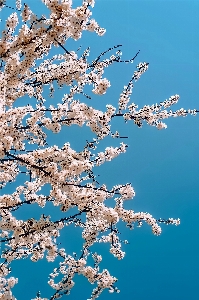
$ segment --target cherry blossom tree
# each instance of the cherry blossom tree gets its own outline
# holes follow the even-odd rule
[[[10,290],[19,280],[10,275],[12,261],[28,257],[34,262],[44,258],[50,263],[60,256],[63,262],[51,272],[48,283],[54,290],[49,300],[57,299],[69,294],[75,283],[73,279],[76,274],[85,276],[91,284],[96,283],[90,298],[95,300],[105,288],[111,293],[119,291],[115,285],[117,278],[111,275],[107,269],[100,271],[99,265],[102,259],[100,254],[92,251],[92,246],[96,243],[110,243],[110,254],[119,259],[123,259],[125,255],[121,245],[128,242],[120,239],[117,225],[121,220],[132,230],[134,223],[140,227],[144,221],[151,226],[153,234],[161,235],[160,223],[179,225],[180,219],[157,219],[149,213],[129,211],[122,206],[125,201],[133,199],[135,192],[130,183],[117,185],[108,190],[105,184],[99,184],[92,168],[99,166],[125,152],[128,146],[122,142],[116,147],[108,146],[104,152],[97,152],[97,145],[107,136],[118,139],[126,139],[117,131],[111,132],[111,120],[116,117],[123,118],[125,122],[131,121],[141,129],[144,122],[159,129],[166,129],[166,125],[162,120],[172,117],[196,115],[197,109],[166,110],[179,101],[179,95],[173,95],[168,99],[150,106],[146,105],[139,109],[137,105],[129,102],[134,84],[148,68],[149,64],[145,62],[138,63],[132,77],[119,96],[117,108],[108,103],[105,112],[96,109],[80,101],[76,96],[79,94],[92,100],[92,96],[85,94],[85,85],[93,86],[92,93],[103,96],[111,85],[110,81],[103,75],[105,69],[115,63],[132,63],[138,58],[139,50],[131,60],[122,60],[121,45],[117,45],[106,50],[90,63],[89,58],[89,47],[80,56],[74,51],[68,51],[64,43],[70,38],[76,40],[80,39],[83,31],[87,30],[102,36],[107,31],[91,18],[94,0],[84,0],[81,6],[72,9],[72,0],[42,0],[50,12],[50,17],[35,15],[27,4],[21,5],[21,0],[16,0],[16,7],[9,7],[4,0],[0,0],[0,8],[14,10],[6,21],[5,28],[1,33],[0,48],[1,67],[0,72],[0,160],[0,187],[2,192],[5,186],[15,181],[20,173],[30,177],[11,194],[0,195],[0,228],[1,244],[7,245],[0,258],[4,259],[0,266],[0,299],[16,299]],[[84,149],[77,153],[66,140],[61,149],[57,146],[48,147],[46,130],[59,134],[63,126],[71,126],[75,124],[82,127],[85,123],[90,128],[94,136],[92,141],[86,141]],[[81,228],[84,242],[80,257],[67,254],[67,250],[59,247],[56,238],[60,236],[62,228],[71,224]],[[13,216],[14,211],[25,205],[36,204],[43,209],[48,201],[59,207],[64,216],[56,221],[42,213],[40,219],[20,220]],[[56,82],[62,89],[69,87],[69,92],[65,93],[61,101],[57,106],[49,105],[43,94],[45,85],[49,87],[50,91],[49,97],[53,97]],[[13,107],[15,101],[25,95],[35,100],[35,105],[27,104],[22,107]],[[37,194],[45,184],[50,184],[51,188],[49,195]],[[56,46],[58,54],[45,59],[50,53],[52,46]],[[65,214],[76,206],[77,213],[69,215]],[[90,255],[94,261],[94,267],[90,266],[87,260]],[[106,204],[113,197],[115,205],[111,207]],[[61,280],[55,284],[55,279],[59,274],[63,275]],[[35,300],[43,299],[38,291]],[[34,146],[34,150],[30,150],[25,142]],[[18,34],[13,35],[19,25]],[[111,52],[109,59],[103,58]],[[23,167],[27,168],[25,172],[21,171]],[[52,117],[47,117],[48,112]]]

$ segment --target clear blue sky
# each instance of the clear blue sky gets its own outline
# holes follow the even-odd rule
[[[129,137],[123,141],[129,145],[126,153],[94,170],[101,176],[97,179],[101,184],[105,183],[110,189],[113,185],[131,182],[137,197],[125,204],[125,208],[151,213],[156,218],[166,218],[173,217],[182,219],[179,227],[162,225],[162,234],[158,237],[153,235],[149,226],[145,225],[130,232],[123,224],[119,224],[122,240],[128,239],[131,244],[122,246],[127,255],[121,262],[109,254],[108,244],[94,248],[103,255],[102,268],[107,268],[113,276],[118,278],[117,286],[122,291],[118,294],[109,294],[105,290],[99,299],[104,300],[108,299],[171,300],[198,300],[199,254],[199,231],[198,218],[199,210],[199,115],[166,120],[168,129],[160,131],[145,124],[141,130],[131,122],[125,124],[122,119],[114,118],[111,129]],[[115,64],[105,71],[105,75],[111,82],[111,87],[105,96],[92,96],[92,100],[81,98],[82,101],[104,111],[107,103],[116,107],[120,93],[131,77],[137,64],[144,61],[149,62],[149,69],[134,86],[131,100],[141,107],[146,104],[151,105],[168,99],[171,95],[180,94],[180,102],[171,108],[175,110],[181,108],[199,108],[199,93],[198,89],[199,67],[198,51],[199,45],[199,18],[199,1],[111,0],[97,0],[92,15],[102,27],[106,28],[107,32],[103,37],[87,32],[83,32],[83,38],[76,42],[67,40],[66,49],[75,51],[81,44],[83,49],[91,47],[90,61],[103,51],[117,44],[122,44],[123,59],[131,59],[139,49],[141,51],[134,64]],[[47,285],[48,275],[58,264],[58,259],[53,263],[48,263],[43,260],[35,264],[26,259],[12,263],[13,276],[19,277],[19,282],[12,291],[18,300],[33,299],[39,289],[42,297],[50,297],[54,291]],[[63,128],[60,135],[50,134],[47,140],[50,146],[56,144],[60,147],[68,140],[76,151],[82,151],[86,139],[91,140],[94,136],[87,127]],[[66,252],[70,254],[74,251],[78,252],[82,243],[80,230],[71,227],[63,230],[63,234],[59,241],[62,247],[66,247]],[[58,209],[50,205],[43,209],[30,205],[15,212],[16,217],[25,220],[33,216],[38,219],[41,214],[50,214],[53,220],[62,216]],[[86,300],[90,295],[93,288],[84,277],[75,277],[76,284],[69,297],[64,296],[63,299]],[[30,8],[39,15],[46,12],[39,0],[29,0]],[[118,146],[121,141],[107,138],[99,144],[98,151],[102,151],[108,146]],[[13,192],[18,184],[23,184],[22,174],[17,182],[6,187],[3,193]],[[35,100],[25,97],[16,101],[15,106],[21,106],[28,103],[33,104]],[[55,98],[45,103],[48,104],[60,102],[64,91],[57,91]],[[62,48],[56,48],[52,53],[63,53]],[[6,11],[0,14],[2,21],[8,15]],[[48,192],[50,187],[45,187],[40,193]],[[74,2],[74,7],[80,4],[79,0]]]

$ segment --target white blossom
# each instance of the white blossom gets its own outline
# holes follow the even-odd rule
[[[14,300],[11,289],[18,283],[18,279],[13,277],[5,278],[10,274],[9,264],[14,260],[23,258],[27,256],[34,262],[44,258],[53,263],[58,255],[63,259],[59,266],[51,273],[48,283],[56,292],[53,299],[59,298],[59,289],[69,294],[75,283],[73,279],[76,273],[85,276],[91,284],[97,283],[90,298],[95,300],[105,288],[111,293],[120,291],[113,286],[117,280],[105,269],[100,272],[98,266],[102,260],[102,256],[97,253],[91,254],[95,264],[94,268],[88,265],[88,258],[91,253],[89,248],[97,242],[110,244],[110,253],[118,259],[123,259],[125,255],[116,227],[117,223],[121,220],[132,230],[134,223],[138,222],[138,228],[144,221],[150,226],[154,235],[161,235],[161,229],[156,219],[148,213],[124,209],[123,202],[132,199],[136,194],[130,183],[114,186],[110,191],[105,184],[97,185],[94,173],[94,169],[107,161],[111,161],[121,154],[126,152],[127,144],[122,143],[117,147],[109,146],[97,153],[93,153],[100,141],[107,136],[120,137],[119,132],[111,133],[110,126],[111,119],[119,115],[123,117],[125,121],[132,121],[141,128],[143,122],[161,129],[166,129],[167,125],[161,121],[170,117],[186,116],[187,114],[196,115],[197,111],[193,109],[186,110],[182,108],[175,111],[166,111],[168,107],[177,103],[180,95],[174,95],[159,104],[147,105],[139,109],[135,103],[129,103],[133,87],[133,80],[137,81],[148,68],[148,63],[140,61],[129,84],[125,86],[118,99],[118,113],[113,105],[107,104],[105,113],[82,102],[75,95],[83,93],[85,85],[93,85],[92,93],[103,96],[111,85],[110,81],[103,77],[105,68],[115,60],[116,56],[112,54],[109,59],[96,59],[91,64],[87,61],[89,50],[79,58],[76,52],[66,50],[64,45],[69,37],[78,40],[84,30],[94,32],[101,36],[106,32],[91,16],[90,7],[94,7],[95,0],[84,0],[81,6],[72,9],[72,0],[42,0],[50,12],[50,18],[43,15],[39,22],[37,17],[25,3],[22,9],[20,0],[16,0],[16,9],[20,10],[23,23],[17,36],[12,35],[19,23],[17,12],[12,13],[7,19],[6,24],[8,31],[4,30],[0,42],[0,54],[3,59],[3,64],[0,73],[0,187],[2,189],[7,183],[14,182],[21,171],[21,167],[26,168],[26,175],[30,175],[30,180],[17,187],[15,193],[0,195],[0,237],[9,241],[7,251],[0,256],[6,260],[0,267],[0,300]],[[63,147],[53,146],[46,147],[46,131],[49,130],[56,134],[60,132],[63,126],[82,126],[86,124],[97,137],[92,142],[88,142],[82,151],[78,152],[72,149],[71,145],[63,140]],[[78,213],[53,222],[53,217],[42,214],[39,220],[32,218],[25,220],[18,219],[12,215],[14,210],[25,204],[35,204],[43,208],[49,200],[63,212],[76,208]],[[72,224],[82,229],[83,246],[81,258],[66,253],[65,249],[58,246],[57,239],[60,235],[61,229]],[[48,107],[43,105],[46,100],[43,96],[44,86],[49,85],[50,89],[50,96],[53,96],[55,78],[60,88],[64,85],[68,86],[69,91],[62,97],[62,103],[53,104]],[[18,98],[27,96],[35,98],[36,107],[29,105],[22,107],[14,107],[15,102]],[[36,62],[49,54],[52,46],[61,47],[66,52],[62,55],[56,55],[41,62],[36,66]],[[50,186],[50,192],[47,197],[39,192],[46,183]],[[164,223],[179,225],[181,220],[170,218]],[[113,198],[115,202],[114,208],[109,206],[109,198]],[[33,144],[36,149],[28,151],[27,140],[29,144]],[[54,278],[63,275],[59,282],[55,283]],[[4,5],[6,1],[0,1],[0,10]],[[47,300],[38,296],[32,300]],[[85,215],[84,222],[77,217]],[[25,126],[23,121],[27,116]],[[117,51],[117,55],[123,54]]]

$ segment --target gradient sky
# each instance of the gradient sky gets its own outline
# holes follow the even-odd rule
[[[124,140],[105,138],[99,145],[97,151],[102,151],[108,146],[118,146],[121,141],[129,145],[126,153],[94,170],[99,176],[98,181],[111,189],[113,185],[131,182],[137,196],[123,206],[127,208],[150,213],[156,218],[181,218],[181,223],[179,227],[162,225],[162,234],[158,237],[153,235],[150,227],[145,225],[130,232],[121,222],[119,226],[122,241],[127,239],[131,244],[122,246],[127,256],[120,262],[109,253],[109,246],[104,244],[93,247],[103,258],[100,269],[107,268],[113,276],[118,278],[117,287],[121,290],[119,294],[110,294],[104,290],[99,299],[104,300],[109,299],[120,300],[125,299],[154,300],[158,299],[193,300],[198,299],[199,256],[199,244],[198,240],[199,230],[198,220],[199,210],[199,156],[199,115],[193,116],[166,119],[167,130],[159,130],[146,124],[141,129],[129,121],[126,125],[122,118],[114,118],[111,124],[112,131],[118,130],[122,136],[129,136]],[[90,62],[101,53],[114,45],[122,44],[123,59],[131,59],[140,49],[140,53],[133,64],[114,64],[105,71],[105,75],[111,82],[111,86],[104,97],[93,95],[90,87],[85,90],[92,95],[92,101],[82,97],[78,98],[97,109],[105,111],[107,103],[117,107],[119,97],[124,85],[128,84],[137,64],[144,61],[149,62],[149,69],[134,86],[131,101],[142,107],[145,103],[151,105],[163,101],[176,94],[180,95],[179,103],[172,107],[172,111],[181,108],[199,109],[199,94],[198,89],[199,67],[198,51],[199,45],[199,18],[199,1],[153,0],[97,0],[92,15],[102,27],[106,28],[106,33],[102,38],[91,32],[84,32],[82,39],[75,41],[66,41],[67,50],[77,50],[81,44],[83,50],[90,46]],[[19,278],[19,282],[12,290],[18,300],[33,299],[39,289],[42,297],[50,297],[54,291],[47,285],[48,275],[58,265],[59,259],[52,263],[48,263],[44,260],[34,263],[28,259],[12,262],[12,274]],[[86,139],[91,141],[94,136],[86,125],[82,128],[75,126],[67,128],[63,127],[61,133],[57,135],[50,132],[47,141],[50,146],[55,144],[61,147],[68,140],[74,150],[81,151],[85,144]],[[72,226],[62,230],[61,237],[57,240],[69,255],[74,251],[79,254],[82,245],[81,230]],[[16,211],[13,215],[21,219],[26,220],[31,217],[39,218],[41,214],[51,215],[53,221],[63,216],[57,207],[48,204],[43,210],[35,205],[28,205]],[[61,299],[88,299],[93,288],[83,276],[75,276],[76,285],[69,296],[65,296]],[[43,4],[38,0],[25,1],[38,16],[48,13]],[[15,183],[7,185],[0,193],[13,193],[16,187],[24,182],[24,175],[20,175]],[[61,103],[61,99],[67,88],[56,92],[54,98],[47,101],[46,105]],[[16,101],[15,106],[22,106],[28,103],[34,105],[34,100],[24,97]],[[3,22],[11,10],[6,9],[1,12],[1,31],[4,27]],[[62,48],[53,48],[52,54],[64,52]],[[49,193],[49,186],[45,186],[40,193]],[[72,6],[77,7],[82,1],[76,0]],[[49,91],[46,87],[46,98]],[[10,5],[15,1],[9,0]]]

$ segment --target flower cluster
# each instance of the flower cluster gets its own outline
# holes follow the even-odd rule
[[[26,175],[30,174],[30,180],[19,186],[13,194],[5,194],[0,197],[0,235],[2,243],[7,243],[1,258],[6,259],[0,266],[0,299],[15,300],[11,288],[17,283],[18,279],[13,277],[6,278],[11,271],[9,265],[14,260],[29,257],[34,263],[45,257],[50,262],[54,261],[58,255],[63,258],[63,262],[50,275],[49,285],[57,291],[50,299],[60,298],[63,294],[69,294],[74,284],[74,275],[78,273],[86,277],[91,284],[96,283],[97,287],[92,291],[91,300],[96,299],[104,289],[108,289],[110,293],[119,291],[114,285],[117,280],[106,269],[100,272],[99,267],[102,257],[96,253],[91,252],[90,247],[96,243],[110,243],[110,252],[118,259],[124,259],[125,253],[122,249],[122,242],[118,237],[117,225],[121,219],[131,230],[136,222],[140,227],[144,220],[152,229],[153,234],[158,235],[162,232],[159,223],[179,225],[180,219],[156,220],[150,213],[138,212],[124,209],[123,204],[126,200],[130,200],[135,196],[135,192],[130,183],[123,185],[116,185],[109,191],[105,184],[101,185],[95,179],[93,169],[125,152],[128,146],[121,142],[119,147],[108,147],[103,151],[97,153],[90,151],[96,149],[99,141],[109,135],[119,138],[119,132],[111,133],[110,124],[113,117],[122,116],[125,121],[132,120],[141,128],[143,121],[160,129],[167,127],[161,120],[170,117],[185,116],[189,114],[195,115],[198,111],[181,109],[174,112],[165,109],[178,102],[179,96],[175,95],[159,104],[145,106],[137,111],[138,106],[131,102],[127,108],[132,91],[133,85],[148,68],[148,62],[139,63],[130,81],[121,94],[118,103],[118,114],[112,105],[106,105],[106,111],[104,112],[87,105],[74,98],[77,93],[88,97],[84,92],[84,85],[93,85],[92,93],[103,96],[111,85],[109,80],[103,77],[104,69],[115,62],[121,62],[121,52],[118,51],[108,59],[100,60],[107,52],[119,47],[118,45],[102,53],[91,63],[86,60],[89,55],[89,48],[79,57],[74,51],[70,52],[63,46],[68,38],[79,39],[83,30],[94,31],[100,36],[105,33],[105,29],[101,28],[95,20],[91,18],[92,13],[88,7],[94,7],[95,0],[84,0],[82,6],[72,9],[72,0],[42,0],[51,13],[48,19],[43,14],[40,19],[33,13],[26,3],[22,9],[20,0],[16,0],[16,9],[21,12],[22,25],[17,36],[12,35],[20,23],[17,12],[11,13],[6,22],[7,30],[3,30],[0,42],[0,57],[2,61],[0,75],[0,188],[5,187],[7,183],[15,181],[22,167],[26,167]],[[82,127],[85,123],[97,137],[92,142],[88,142],[83,151],[77,152],[71,148],[70,143],[65,143],[61,149],[56,146],[41,148],[47,145],[46,140],[47,135],[42,129],[47,129],[57,134],[63,126],[70,126],[75,124]],[[53,221],[50,216],[41,215],[40,219],[17,220],[11,213],[25,204],[36,204],[43,208],[49,200],[54,206],[58,206],[63,213],[75,207],[79,210],[76,214]],[[57,242],[61,229],[72,224],[81,228],[84,241],[81,258],[77,259],[76,255],[68,255],[63,248],[59,249]],[[58,103],[57,108],[52,105],[48,107],[44,105],[45,100],[43,94],[44,85],[50,85],[50,96],[53,97],[54,85],[55,81],[60,87],[69,86],[69,93],[63,96],[62,103]],[[15,100],[25,95],[36,98],[36,108],[28,104],[23,107],[13,108]],[[45,60],[36,67],[36,61],[48,55],[53,45],[60,47],[66,52],[62,55],[55,55],[50,59]],[[49,184],[51,188],[48,196],[38,193],[45,184]],[[88,258],[91,254],[94,261],[94,267],[88,266]],[[110,198],[114,198],[115,204],[112,208],[106,204]],[[36,146],[35,150],[28,150],[25,141]],[[57,284],[53,279],[60,274],[64,276]],[[40,300],[47,300],[38,293],[35,299]],[[5,1],[0,1],[0,8],[4,7]],[[84,223],[81,216],[86,217]]]

